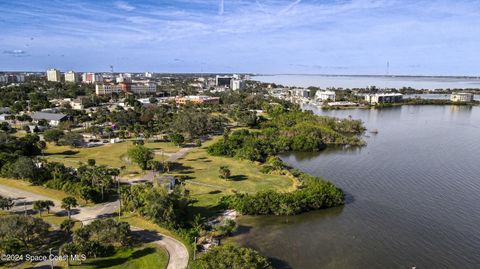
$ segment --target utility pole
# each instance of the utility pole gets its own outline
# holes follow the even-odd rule
[[[24,213],[26,217],[27,215],[27,209],[26,204],[26,200],[23,201],[24,205]]]
[[[120,221],[121,213],[121,200],[120,183],[120,179],[118,175],[117,177],[117,186],[118,198],[119,202],[118,217],[118,221]]]

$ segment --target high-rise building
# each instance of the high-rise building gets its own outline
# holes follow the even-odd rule
[[[49,81],[60,82],[61,80],[61,74],[59,70],[55,69],[48,69],[47,72],[47,80]]]
[[[85,83],[94,83],[98,82],[99,83],[103,82],[103,77],[101,75],[93,73],[83,73],[82,76],[82,82]]]
[[[79,81],[79,79],[78,74],[73,71],[69,71],[64,74],[65,78],[66,83],[67,82],[71,82],[75,83]]]
[[[243,90],[245,87],[245,82],[243,80],[237,79],[231,79],[230,84],[230,89],[235,91],[238,90]]]

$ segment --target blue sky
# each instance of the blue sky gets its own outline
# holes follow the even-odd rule
[[[197,72],[307,73],[317,74],[385,74],[388,60],[391,74],[428,75],[480,75],[480,1],[460,0],[455,1],[365,0],[231,0],[110,1],[1,0],[0,5],[0,70],[44,70],[53,66],[62,70],[95,71],[107,71],[112,64],[116,71]]]

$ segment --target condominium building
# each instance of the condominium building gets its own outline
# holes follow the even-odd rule
[[[61,80],[61,74],[59,70],[55,69],[48,69],[47,72],[47,80],[49,81],[60,82]]]
[[[330,101],[335,102],[336,94],[334,91],[317,91],[315,94],[315,98],[316,100],[325,101]]]
[[[235,79],[231,79],[230,82],[230,89],[235,91],[237,90],[241,90],[245,88],[245,82],[243,80]]]
[[[475,96],[471,93],[452,93],[450,97],[450,100],[453,102],[472,102],[474,97]]]
[[[82,82],[85,83],[90,83],[88,84],[95,83],[102,83],[103,81],[103,77],[101,75],[93,73],[86,73],[82,74]]]
[[[134,84],[130,84],[130,89],[127,91],[135,94],[139,94],[156,93],[156,84],[154,83],[136,83]]]
[[[73,71],[69,71],[64,74],[65,78],[66,83],[67,82],[70,82],[75,83],[79,81],[79,77],[78,74]]]
[[[376,94],[369,94],[365,95],[365,100],[371,104],[396,103],[401,102],[402,102],[403,98],[403,95],[399,93],[380,93]]]
[[[122,92],[136,94],[141,94],[156,93],[156,83],[121,83],[115,84],[111,83],[109,84],[96,84],[96,95],[106,95],[114,93],[118,93]]]

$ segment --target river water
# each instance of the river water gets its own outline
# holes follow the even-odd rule
[[[463,88],[480,88],[480,78],[446,77],[409,77],[387,76],[346,76],[324,75],[296,75],[274,75],[254,76],[252,79],[263,82],[280,84],[284,86],[306,87],[313,86],[324,88],[332,87],[343,88],[363,88],[371,86],[375,86],[378,88],[395,88],[410,87],[418,89],[432,89]]]
[[[240,217],[240,232],[235,238],[242,244],[256,249],[270,257],[278,268],[413,268],[480,268],[480,107],[456,106],[403,106],[378,110],[335,110],[323,111],[310,108],[319,114],[344,118],[350,116],[355,119],[361,119],[369,130],[378,129],[378,134],[365,132],[367,146],[360,148],[330,148],[320,153],[296,153],[283,156],[284,161],[303,171],[331,180],[347,193],[347,204],[342,207],[303,214],[295,217]]]

